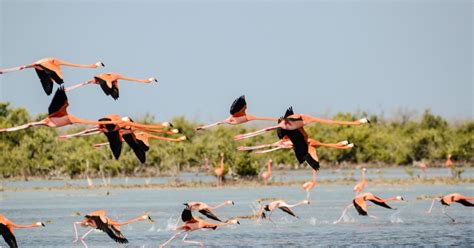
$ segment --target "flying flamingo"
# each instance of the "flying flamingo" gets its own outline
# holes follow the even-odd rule
[[[30,225],[22,225],[16,224],[11,221],[5,217],[6,216],[0,214],[0,234],[4,239],[10,248],[16,248],[18,247],[16,239],[14,233],[14,228],[33,228],[42,226],[44,227],[45,226],[43,222],[37,222]]]
[[[470,207],[474,207],[474,203],[468,201],[473,200],[474,200],[474,197],[467,197],[462,195],[458,193],[453,193],[444,196],[440,198],[434,198],[431,205],[430,209],[428,210],[428,214],[430,214],[433,208],[435,200],[442,202],[440,203],[446,207],[443,209],[443,213],[448,217],[455,223],[455,219],[448,215],[446,211],[446,208],[450,206],[453,202],[456,202],[463,205],[463,206]]]
[[[88,84],[95,84],[100,85],[103,91],[107,96],[110,95],[116,101],[119,97],[119,93],[118,80],[123,80],[136,82],[145,83],[158,82],[155,77],[151,77],[147,79],[140,79],[125,77],[119,74],[115,73],[103,73],[98,75],[97,75],[92,79],[82,83],[66,88],[66,91],[68,91],[84,86]]]
[[[197,130],[201,130],[204,129],[223,124],[227,124],[234,125],[245,123],[250,121],[259,120],[277,121],[278,119],[274,118],[264,117],[259,117],[251,115],[246,113],[247,106],[246,102],[245,97],[246,96],[242,95],[233,102],[230,108],[230,115],[227,119],[211,124],[197,127]]]
[[[370,123],[368,119],[364,118],[354,121],[345,121],[329,120],[317,118],[309,115],[303,114],[294,114],[292,107],[289,107],[286,112],[284,116],[278,120],[280,122],[276,125],[261,129],[257,131],[248,133],[246,134],[242,134],[235,136],[235,140],[240,140],[256,136],[262,134],[266,132],[280,128],[286,130],[296,130],[305,126],[309,124],[316,123],[332,124],[345,125],[359,125],[367,123]]]
[[[353,200],[352,204],[350,204],[344,209],[342,214],[341,217],[334,223],[338,223],[340,222],[350,206],[353,205],[357,211],[359,215],[373,217],[371,218],[376,218],[375,216],[369,215],[368,216],[368,211],[366,203],[366,201],[370,201],[375,204],[382,207],[390,209],[394,209],[388,205],[387,204],[388,201],[404,201],[403,197],[399,196],[396,196],[385,199],[383,199],[371,193],[367,192],[368,193],[363,193],[356,196]]]
[[[152,222],[151,218],[147,215],[145,215],[129,220],[122,222],[118,222],[106,216],[106,212],[103,210],[97,210],[86,215],[82,221],[73,223],[75,234],[75,240],[72,242],[75,243],[80,240],[85,247],[88,247],[84,240],[87,235],[95,229],[100,230],[104,232],[117,243],[128,243],[128,241],[125,237],[120,230],[120,226],[127,225],[131,223],[144,220],[148,220]],[[80,237],[78,235],[76,224],[84,227],[90,227],[90,230]]]
[[[196,244],[202,247],[205,245],[202,242],[186,240],[187,237],[190,232],[202,229],[210,229],[214,230],[218,227],[227,225],[240,224],[237,218],[232,219],[228,220],[224,223],[220,223],[216,224],[206,222],[203,220],[193,217],[191,209],[188,205],[183,211],[181,215],[181,218],[184,223],[180,226],[175,229],[178,230],[183,230],[175,234],[169,239],[167,241],[160,245],[160,248],[164,247],[175,238],[182,233],[186,233],[182,240],[185,243]]]
[[[215,169],[214,171],[217,178],[217,185],[218,187],[222,185],[223,180],[225,176],[224,173],[225,172],[224,167],[224,154],[222,153],[219,155],[221,156],[220,167]]]
[[[314,170],[312,172],[312,180],[304,183],[302,186],[303,188],[306,192],[306,198],[309,202],[310,198],[310,194],[311,190],[315,187],[317,183],[316,178],[317,180],[317,172],[318,171]]]
[[[267,184],[269,179],[270,179],[271,175],[271,167],[272,161],[273,160],[269,159],[267,165],[267,171],[263,172],[261,176],[265,183],[266,184]]]
[[[353,191],[354,191],[356,195],[363,191],[366,185],[366,178],[365,174],[366,172],[366,168],[362,168],[361,173],[362,177],[362,181],[358,183],[354,186]]]
[[[279,209],[294,217],[299,218],[291,209],[294,207],[305,204],[310,204],[309,200],[304,200],[292,205],[288,204],[284,201],[280,200],[276,200],[278,201],[273,201],[269,203],[262,208],[261,214],[260,218],[266,218],[266,215],[264,211],[271,212],[268,216],[268,220],[272,222],[271,216],[273,212],[275,209]]]
[[[188,207],[193,211],[197,211],[202,214],[209,218],[220,222],[225,222],[216,216],[216,215],[213,210],[228,205],[234,205],[234,201],[228,200],[220,204],[215,206],[210,206],[207,204],[203,202],[192,202],[184,203],[184,205]]]
[[[28,65],[24,65],[8,69],[0,69],[0,74],[16,71],[22,70],[28,68],[34,68],[42,84],[44,90],[47,95],[49,95],[52,93],[53,85],[53,81],[60,85],[64,83],[61,68],[60,66],[66,66],[86,68],[91,68],[104,67],[104,65],[101,61],[94,64],[84,65],[86,64],[75,64],[68,62],[59,60],[55,58],[45,58]]]
[[[63,88],[61,86],[56,92],[48,109],[48,117],[40,121],[28,123],[20,126],[0,129],[0,132],[7,132],[16,131],[28,128],[37,126],[60,127],[73,124],[91,124],[96,125],[105,124],[113,124],[124,123],[124,121],[92,121],[80,119],[77,117],[67,112],[68,100]],[[134,123],[125,123],[128,125],[137,127],[150,128],[159,128],[163,125],[146,125]]]

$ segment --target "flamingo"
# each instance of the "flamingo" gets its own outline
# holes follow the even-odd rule
[[[363,191],[366,185],[366,178],[365,174],[366,172],[366,168],[362,168],[361,173],[362,177],[362,181],[358,183],[354,186],[353,191],[354,191],[356,195]]]
[[[448,215],[446,211],[446,208],[450,206],[453,202],[456,202],[464,206],[469,207],[474,207],[474,203],[468,201],[473,200],[474,200],[474,197],[467,197],[462,195],[458,193],[452,193],[439,198],[434,198],[431,205],[430,209],[428,210],[428,214],[430,214],[432,210],[435,201],[437,200],[441,202],[441,204],[445,206],[444,210],[443,208],[443,213],[448,217],[455,223],[455,219]]]
[[[261,176],[265,183],[266,184],[267,184],[269,179],[270,179],[271,175],[271,167],[272,161],[273,160],[269,159],[267,165],[267,171],[263,172]]]
[[[184,203],[184,205],[188,207],[193,211],[198,211],[202,214],[209,218],[220,222],[225,222],[216,216],[216,215],[213,210],[228,205],[234,205],[234,201],[228,200],[220,204],[212,207],[207,204],[203,202],[192,202]]]
[[[118,80],[123,80],[136,82],[145,83],[158,82],[155,77],[151,77],[143,80],[134,78],[126,77],[116,73],[104,73],[97,75],[92,79],[82,83],[66,88],[66,91],[68,91],[84,86],[88,84],[95,84],[100,85],[103,91],[107,96],[110,95],[116,101],[119,97],[119,93]]]
[[[316,178],[317,180],[317,172],[318,171],[314,170],[312,172],[312,180],[304,183],[302,186],[302,187],[306,192],[306,198],[309,202],[310,198],[310,194],[311,190],[315,187],[317,183]]]
[[[376,218],[375,216],[369,215],[368,216],[368,211],[366,203],[366,201],[370,201],[375,204],[382,207],[390,209],[394,209],[388,205],[387,204],[388,201],[402,201],[404,200],[402,196],[396,196],[384,199],[381,198],[371,193],[367,192],[368,193],[363,193],[356,196],[353,200],[352,204],[349,204],[343,211],[343,212],[341,216],[335,223],[339,223],[342,219],[346,212],[348,208],[352,205],[354,206],[359,215],[373,217],[371,218]]]
[[[448,169],[448,176],[453,176],[452,173],[453,161],[452,163],[451,156],[452,158],[451,154],[448,154],[447,159],[445,163],[445,164]]]
[[[167,241],[160,245],[160,248],[164,247],[175,238],[181,234],[186,233],[182,240],[185,243],[196,244],[202,247],[205,245],[202,242],[186,240],[187,237],[190,232],[202,229],[210,229],[214,230],[222,226],[237,224],[241,224],[236,218],[227,220],[225,223],[221,223],[215,224],[206,222],[203,220],[193,217],[191,209],[188,205],[183,211],[181,215],[181,218],[184,223],[180,226],[175,229],[178,230],[183,230],[175,234],[169,239]]]
[[[43,226],[44,228],[45,224],[42,222],[37,222],[30,225],[24,225],[16,224],[11,221],[4,216],[4,215],[0,214],[0,234],[10,248],[16,248],[18,247],[16,239],[14,233],[14,228],[33,228]]]
[[[224,154],[222,153],[219,155],[221,156],[220,167],[215,169],[214,171],[217,178],[217,186],[221,186],[224,178],[225,177],[224,172],[225,172],[224,167]]]
[[[275,121],[279,120],[275,118],[263,117],[259,117],[251,115],[246,113],[247,106],[245,98],[245,96],[243,95],[236,99],[235,99],[230,108],[230,116],[224,120],[211,124],[197,127],[197,130],[200,130],[223,124],[227,124],[234,125],[245,123],[250,121],[259,120]]]
[[[242,151],[259,150],[255,152],[255,153],[260,154],[266,153],[274,151],[281,149],[293,149],[293,144],[286,134],[283,138],[278,141],[273,143],[253,146],[238,146],[237,150]],[[323,143],[314,139],[308,138],[308,145],[316,148],[319,147],[325,147],[339,149],[349,149],[355,146],[353,143],[350,143],[346,140],[336,143]],[[260,150],[257,149],[267,148],[270,147],[274,147],[269,149],[264,150]]]
[[[278,201],[273,201],[268,204],[264,206],[261,212],[261,218],[266,218],[266,215],[264,211],[271,212],[268,216],[268,220],[272,221],[271,216],[273,212],[275,209],[279,209],[294,217],[299,218],[291,209],[294,207],[305,204],[310,204],[309,200],[304,200],[292,205],[288,204],[284,201],[280,200],[276,200]]]
[[[0,69],[0,74],[16,71],[22,70],[28,68],[34,68],[42,84],[42,86],[46,94],[49,95],[52,93],[53,85],[53,81],[60,85],[64,84],[61,68],[60,66],[66,66],[86,68],[93,68],[104,67],[104,64],[101,62],[97,62],[93,64],[75,64],[54,58],[45,58],[30,64],[7,69]]]
[[[421,161],[418,165],[420,168],[423,174],[423,176],[421,177],[426,178],[427,170],[428,167],[426,163],[422,162]]]
[[[149,215],[144,215],[133,219],[122,222],[118,222],[106,216],[106,212],[103,210],[97,210],[86,215],[82,221],[73,223],[74,228],[75,232],[75,240],[72,242],[75,243],[80,240],[85,247],[88,247],[84,240],[87,235],[95,229],[100,230],[104,232],[117,243],[128,243],[128,241],[125,237],[120,230],[120,226],[127,225],[131,223],[144,220],[148,220],[151,222],[153,222]],[[90,230],[80,237],[78,235],[76,224],[84,227],[90,227]]]
[[[304,114],[294,114],[292,107],[289,107],[286,112],[285,115],[278,120],[280,122],[276,125],[265,128],[252,132],[246,134],[242,134],[235,136],[234,140],[240,140],[256,136],[272,130],[280,128],[286,130],[296,130],[313,123],[335,124],[342,125],[359,125],[367,123],[371,124],[367,118],[363,118],[355,121],[342,121],[321,119],[319,118]]]
[[[77,117],[67,112],[67,108],[69,105],[68,100],[63,87],[60,87],[56,92],[48,109],[48,117],[40,121],[28,123],[20,126],[0,129],[0,132],[7,132],[16,131],[28,128],[37,126],[60,127],[73,124],[88,124],[99,125],[114,124],[114,125],[119,123],[137,127],[150,128],[162,128],[164,125],[146,125],[140,124],[121,121],[92,121],[80,119]]]

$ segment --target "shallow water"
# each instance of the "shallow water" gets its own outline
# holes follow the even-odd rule
[[[147,184],[167,184],[177,182],[202,182],[207,183],[216,181],[216,177],[203,173],[193,173],[185,172],[175,176],[142,178],[133,177],[127,178],[117,178],[91,179],[94,185],[103,185],[104,183],[115,185],[121,184],[122,185]],[[87,186],[88,182],[83,179],[77,179],[73,180],[32,180],[27,182],[21,181],[4,181],[0,185],[7,188],[14,188],[23,189],[39,187],[62,187],[67,185],[78,186]],[[306,170],[273,170],[271,180],[275,182],[302,181],[309,181],[311,178],[311,173]],[[410,177],[403,168],[384,168],[382,169],[369,169],[366,175],[367,179],[409,179]],[[352,178],[360,181],[360,170],[334,170],[329,169],[318,172],[318,180],[332,180]],[[448,170],[445,168],[432,168],[427,171],[426,178],[448,176]],[[474,168],[466,168],[462,176],[464,178],[474,177]],[[421,171],[417,168],[413,168],[414,175],[420,175]]]
[[[441,206],[437,202],[431,215],[425,214],[432,201],[418,201],[415,196],[445,194],[455,192],[467,195],[474,195],[474,184],[455,185],[371,186],[371,192],[382,197],[401,195],[408,201],[389,203],[399,211],[376,207],[369,207],[369,214],[376,215],[377,219],[359,216],[353,207],[349,208],[345,221],[339,224],[332,223],[341,215],[342,209],[350,203],[353,196],[352,186],[324,185],[317,186],[313,191],[311,204],[299,206],[293,209],[300,219],[294,218],[280,211],[275,212],[272,216],[277,225],[264,221],[258,224],[254,221],[243,219],[240,225],[219,228],[214,231],[196,231],[187,236],[191,240],[204,241],[207,246],[255,247],[364,246],[381,246],[392,245],[411,246],[458,245],[464,247],[474,246],[474,209],[455,204],[447,212],[457,220],[453,223],[441,213]],[[167,189],[67,190],[46,191],[0,192],[0,212],[17,223],[30,223],[34,221],[47,221],[46,228],[24,229],[16,229],[15,233],[20,247],[82,247],[82,244],[72,244],[74,233],[72,223],[81,220],[81,216],[98,209],[105,209],[111,218],[122,220],[134,218],[148,211],[156,222],[152,224],[141,222],[122,227],[123,232],[131,243],[127,245],[117,245],[102,232],[92,233],[85,239],[89,247],[157,247],[174,233],[170,231],[183,208],[182,203],[189,201],[204,201],[212,205],[230,199],[235,201],[235,206],[226,206],[217,210],[218,215],[225,219],[235,216],[251,215],[256,198],[269,197],[283,198],[290,204],[302,200],[306,195],[300,187],[287,187]],[[180,238],[170,243],[170,247],[183,246]],[[79,228],[80,233],[85,233],[87,229]],[[0,246],[5,245],[0,239]]]

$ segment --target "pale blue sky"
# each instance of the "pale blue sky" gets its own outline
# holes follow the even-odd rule
[[[200,1],[41,1],[1,0],[1,68],[11,67],[29,63],[44,57],[53,57],[77,63],[93,63],[100,60],[106,64],[106,68],[96,69],[63,68],[66,86],[82,82],[101,72],[116,72],[127,76],[143,78],[154,76],[159,78],[159,84],[148,85],[120,82],[121,95],[118,101],[104,95],[99,86],[87,86],[69,93],[71,113],[84,118],[95,119],[111,112],[136,117],[148,112],[163,121],[179,114],[205,122],[227,117],[230,103],[241,94],[246,94],[249,113],[279,117],[290,104],[297,112],[319,115],[341,111],[354,112],[361,109],[377,114],[383,111],[389,117],[396,109],[405,108],[421,111],[430,107],[434,113],[453,119],[473,119],[473,1]],[[10,101],[12,105],[25,107],[34,114],[46,111],[51,98],[45,95],[33,69],[0,76],[0,101]]]

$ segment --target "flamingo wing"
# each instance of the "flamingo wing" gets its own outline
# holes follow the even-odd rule
[[[472,203],[464,199],[461,199],[457,201],[459,203],[465,206],[472,207],[474,207],[474,203]]]
[[[245,111],[247,107],[246,104],[245,96],[243,95],[236,99],[235,99],[230,108],[230,114],[235,117],[237,117],[245,115]]]
[[[68,99],[64,89],[64,87],[60,87],[56,92],[48,108],[48,115],[52,115],[56,113],[63,113],[61,114],[67,113],[66,110],[69,104],[68,103]]]
[[[120,231],[111,225],[108,224],[103,222],[101,218],[98,216],[92,216],[86,215],[85,217],[90,219],[94,221],[96,225],[96,229],[100,230],[104,232],[111,238],[115,241],[119,243],[128,243],[128,241]]]
[[[294,112],[291,105],[286,111],[284,117],[282,118],[286,118],[292,115],[294,115]]]
[[[115,159],[119,159],[122,149],[122,140],[120,139],[120,135],[118,131],[114,131],[112,132],[108,132],[104,133],[106,136],[109,142],[110,149],[111,149]]]
[[[46,94],[49,95],[52,93],[53,86],[53,82],[51,78],[44,70],[36,69],[35,70],[41,82],[43,88]]]
[[[141,163],[145,163],[146,159],[146,152],[137,140],[134,134],[132,133],[128,134],[126,134],[122,136],[123,138],[132,149],[137,157],[140,161]]]
[[[300,130],[289,130],[281,129],[280,133],[284,136],[288,136],[291,141],[293,144],[293,149],[295,153],[295,155],[297,159],[300,164],[304,162],[306,159],[307,154],[308,156],[308,145],[305,138],[303,134]]]
[[[185,208],[182,212],[181,217],[182,221],[185,222],[193,220],[195,218],[193,218],[191,210],[189,208]]]
[[[299,217],[297,216],[296,216],[294,212],[289,208],[285,206],[281,206],[278,208],[285,212],[297,218]]]
[[[116,80],[112,82],[111,92],[111,96],[116,100],[119,98],[119,94],[118,81]]]
[[[308,146],[308,153],[305,157],[305,161],[315,170],[319,170],[320,166],[317,155],[316,150],[314,147],[310,146]]]
[[[17,245],[16,239],[14,235],[9,228],[5,225],[0,223],[0,235],[2,235],[5,241],[9,246],[11,248],[15,248],[19,247]]]
[[[368,200],[375,204],[382,207],[390,209],[394,209],[393,208],[386,204],[386,203],[382,201],[372,200]]]
[[[221,222],[224,222],[216,216],[210,209],[206,208],[199,210],[200,213],[211,219]]]
[[[103,91],[107,96],[109,95],[116,100],[117,100],[119,96],[119,92],[117,87],[116,87],[114,83],[110,84],[105,80],[97,76],[93,78],[97,81]],[[115,83],[118,81],[114,81]]]
[[[353,204],[355,208],[359,214],[360,215],[367,216],[367,206],[363,198],[357,198],[353,200]]]

